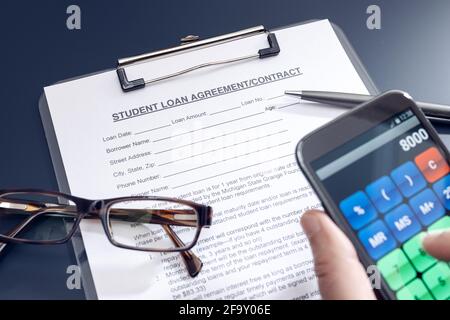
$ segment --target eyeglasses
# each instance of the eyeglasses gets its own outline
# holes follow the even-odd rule
[[[200,259],[191,251],[197,242],[202,228],[211,226],[212,220],[212,208],[207,206],[188,201],[170,198],[158,197],[129,197],[101,200],[89,200],[61,193],[36,190],[0,190],[0,253],[8,243],[17,243],[50,245],[63,244],[72,238],[82,219],[99,219],[109,241],[116,247],[133,250],[148,252],[179,252],[191,277],[197,276],[203,265]]]

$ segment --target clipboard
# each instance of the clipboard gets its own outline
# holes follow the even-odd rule
[[[58,82],[63,83],[88,77],[94,75],[115,70],[117,74],[118,88],[126,93],[136,90],[151,90],[151,84],[159,81],[168,80],[174,77],[182,76],[187,73],[194,72],[199,69],[217,65],[223,65],[253,59],[277,58],[278,53],[284,49],[278,45],[275,34],[270,32],[317,21],[316,19],[276,28],[270,31],[262,26],[255,27],[208,39],[201,40],[196,36],[191,35],[183,38],[180,46],[143,54],[128,58],[119,59],[116,69],[110,69]],[[158,59],[167,55],[180,54],[187,51],[217,45],[261,33],[266,33],[268,45],[252,55],[244,56],[238,55],[227,60],[216,61],[216,60],[207,61],[203,64],[199,65],[157,78],[149,79],[129,79],[126,70],[127,66],[146,62],[152,59]],[[60,192],[71,193],[53,125],[45,93],[39,98],[39,109],[58,185]],[[81,232],[79,229],[72,238],[72,244],[81,274],[82,284],[86,299],[90,300],[97,299],[97,295],[91,271],[84,246]],[[343,48],[370,94],[375,95],[380,93],[342,30],[336,24],[331,24]]]

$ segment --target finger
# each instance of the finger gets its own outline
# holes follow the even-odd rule
[[[450,231],[440,231],[436,232],[430,232],[423,240],[423,246],[425,250],[431,255],[440,260],[446,261],[450,261]]]
[[[349,240],[344,234],[325,213],[318,211],[309,211],[304,214],[301,220],[303,229],[309,239],[315,262],[315,269],[318,280],[319,286],[323,299],[341,300],[356,299],[376,299],[366,273],[357,256],[355,249]]]

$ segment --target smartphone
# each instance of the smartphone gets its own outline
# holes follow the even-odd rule
[[[398,91],[390,91],[356,108],[304,137],[297,146],[296,155],[299,166],[317,194],[325,210],[350,239],[356,248],[364,267],[375,266],[381,277],[380,285],[375,291],[380,298],[405,300],[420,299],[432,299],[441,300],[450,298],[450,267],[448,263],[437,261],[422,249],[422,238],[428,230],[450,229],[450,179],[449,152],[430,123],[408,94]]]

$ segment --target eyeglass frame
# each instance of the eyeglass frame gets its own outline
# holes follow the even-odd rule
[[[200,204],[187,200],[167,197],[151,196],[137,196],[121,197],[97,200],[91,200],[59,192],[49,191],[37,189],[9,189],[5,190],[0,190],[0,203],[2,198],[10,202],[18,201],[14,199],[3,198],[3,197],[13,194],[21,194],[57,197],[61,197],[74,203],[76,211],[64,212],[62,208],[60,213],[65,215],[76,214],[72,229],[64,238],[57,240],[35,240],[15,238],[37,215],[32,215],[12,231],[9,232],[9,236],[0,234],[0,253],[7,243],[45,245],[58,245],[66,243],[73,237],[83,219],[99,219],[106,235],[110,243],[116,247],[131,250],[145,252],[150,252],[169,253],[176,252],[180,253],[191,277],[195,277],[200,271],[203,264],[195,254],[190,251],[197,243],[203,228],[209,228],[212,224],[212,216],[213,212],[212,207]],[[159,223],[154,223],[161,225],[174,244],[176,248],[163,249],[135,247],[117,243],[112,236],[112,231],[109,225],[109,219],[111,207],[116,203],[133,201],[164,201],[177,204],[184,205],[194,210],[197,215],[196,233],[193,240],[186,246],[170,228],[170,224],[167,225],[169,229],[165,228],[165,224]],[[181,226],[190,227],[194,226],[180,224]],[[36,201],[35,204],[46,205]],[[63,203],[61,205],[71,206]],[[33,201],[26,201],[29,203]]]

